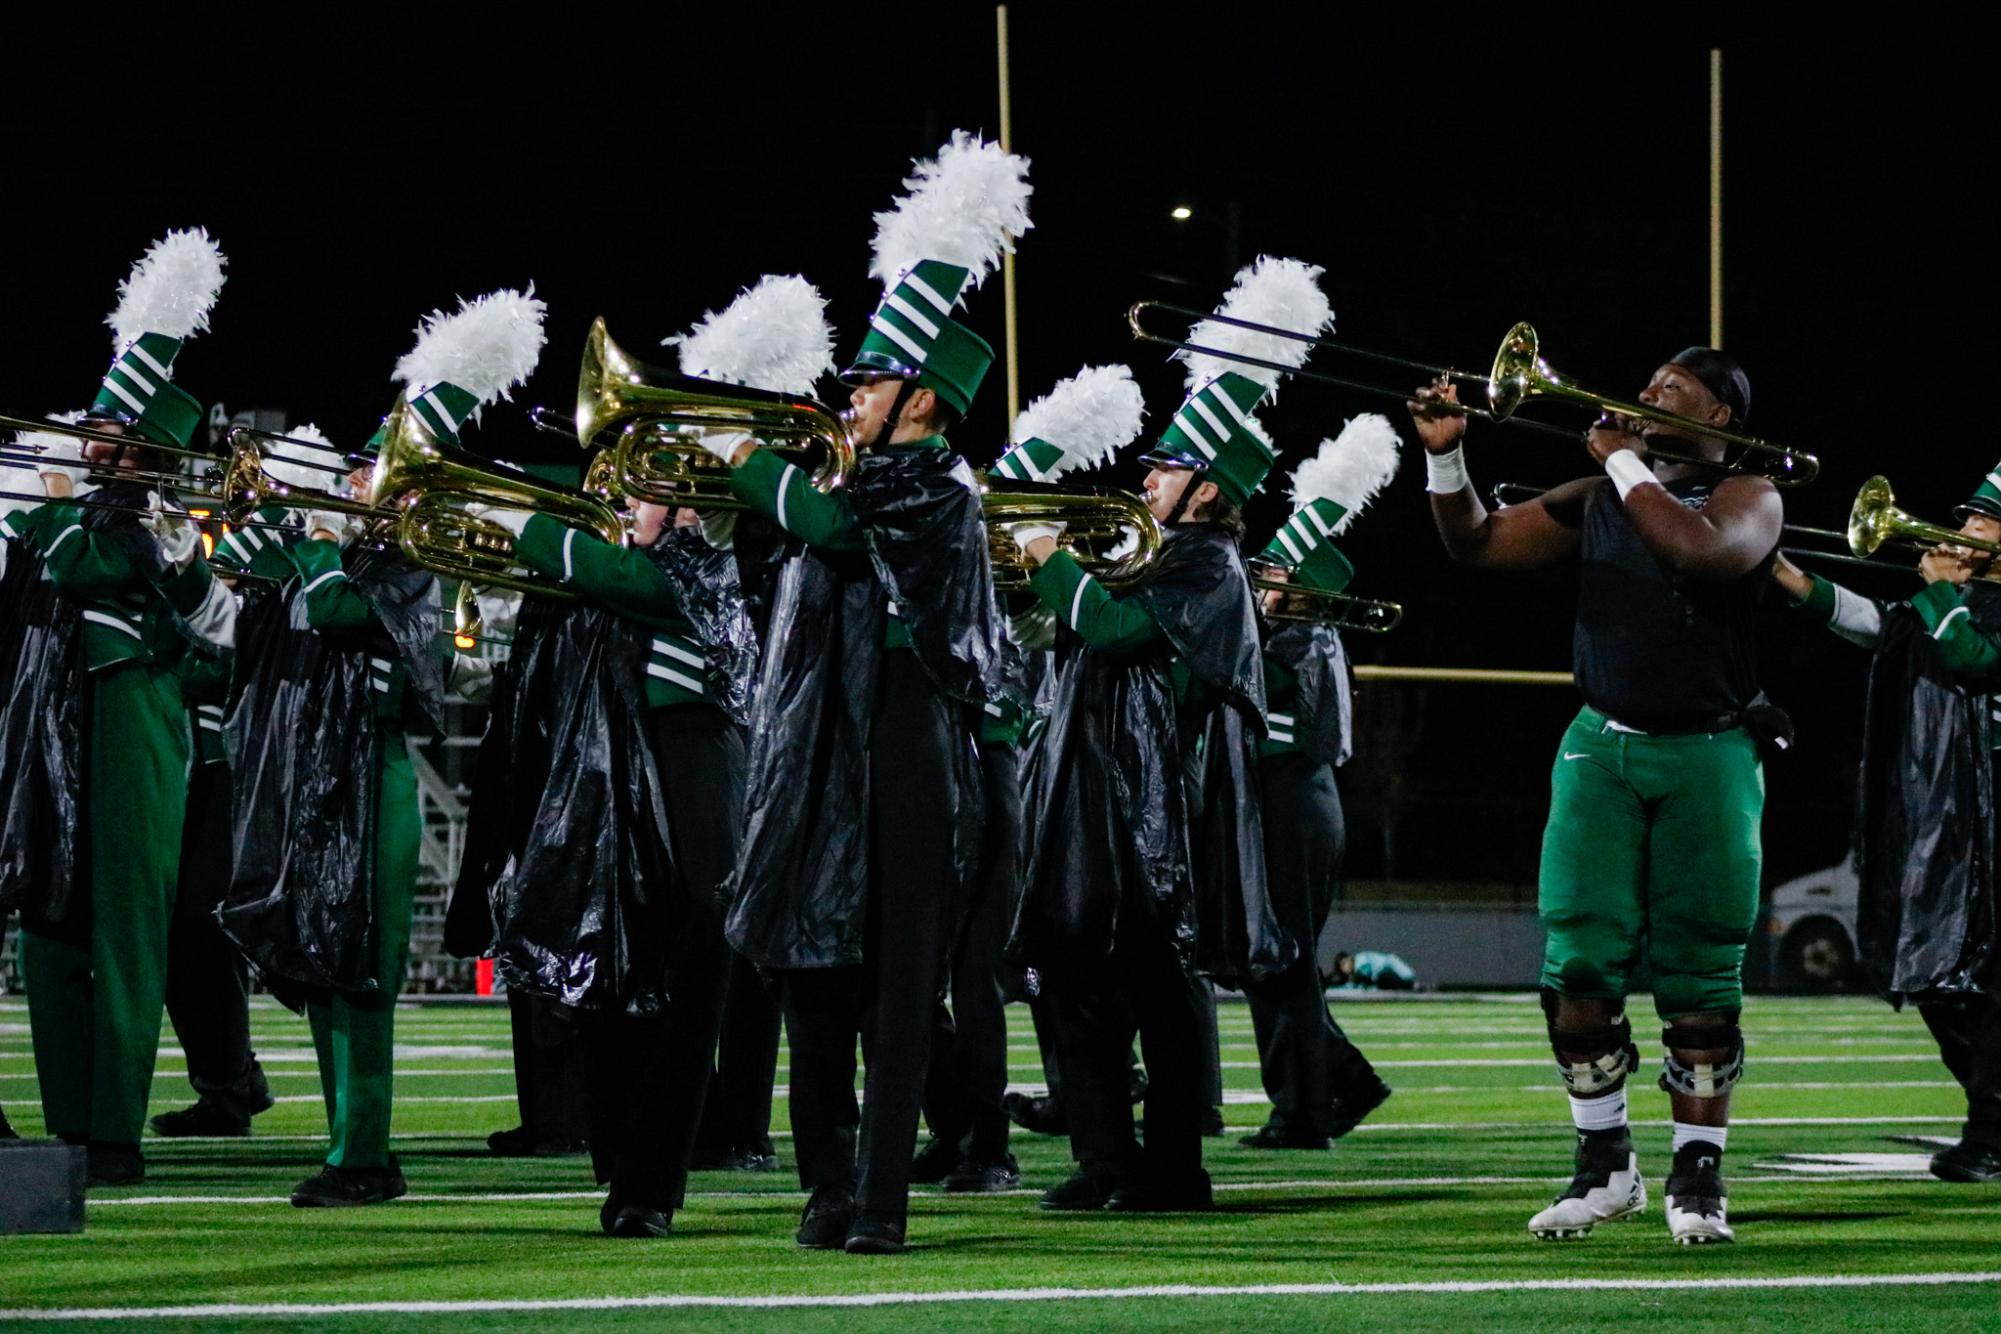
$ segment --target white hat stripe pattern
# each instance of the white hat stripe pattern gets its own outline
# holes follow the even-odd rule
[[[893,323],[885,320],[879,313],[871,317],[871,326],[895,342],[914,358],[918,365],[922,366],[926,359],[928,349],[918,343]]]
[[[943,315],[949,318],[954,304],[913,272],[904,278],[903,283],[923,297]]]
[[[928,337],[934,339],[939,335],[940,327],[938,323],[925,315],[896,292],[891,292],[884,298],[884,304],[900,313]]]
[[[147,405],[111,375],[107,375],[102,382],[105,387],[109,389],[129,406],[134,412],[143,414]]]
[[[163,380],[171,380],[171,372],[146,350],[142,343],[136,341],[126,350],[128,355],[135,356]]]

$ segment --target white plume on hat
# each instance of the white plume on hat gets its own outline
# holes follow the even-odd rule
[[[1016,418],[1011,438],[1016,445],[1037,437],[1060,449],[1063,458],[1045,474],[1052,479],[1073,469],[1094,466],[1107,460],[1139,434],[1144,414],[1144,398],[1127,365],[1086,366],[1074,375],[1057,383],[1047,394],[1032,401]]]
[[[877,213],[870,274],[892,288],[920,261],[933,260],[969,269],[976,287],[999,265],[1002,254],[1014,252],[1013,239],[1030,229],[1028,160],[966,131],[956,130],[933,159],[918,160],[904,186],[909,193],[899,198],[889,211]]]
[[[510,397],[510,391],[533,373],[547,339],[543,327],[548,305],[535,297],[532,281],[524,292],[505,288],[470,300],[461,299],[457,310],[448,315],[441,310],[424,317],[416,329],[416,345],[398,361],[391,380],[406,384],[414,394],[445,381],[468,392],[483,406]],[[476,407],[472,419],[477,423],[480,413]]]
[[[264,468],[272,477],[288,486],[328,492],[336,490],[348,469],[345,458],[320,428],[310,422],[289,429],[283,438],[272,442],[272,451],[265,461]]]
[[[811,283],[799,276],[764,275],[721,312],[708,312],[688,332],[667,337],[662,345],[678,345],[681,370],[686,374],[788,394],[810,395],[820,377],[835,370],[833,331],[825,316],[825,299]]]
[[[1350,419],[1336,439],[1323,440],[1316,455],[1302,462],[1292,475],[1292,501],[1296,510],[1316,500],[1331,500],[1346,511],[1333,527],[1337,535],[1343,532],[1395,474],[1399,465],[1400,437],[1386,416],[1367,412]]]
[[[120,284],[118,305],[105,319],[114,332],[114,355],[122,354],[140,335],[150,332],[182,340],[209,327],[209,314],[226,279],[226,259],[218,245],[202,227],[171,232],[152,244]]]
[[[1331,304],[1317,283],[1325,268],[1295,259],[1261,256],[1238,273],[1216,314],[1316,337],[1332,331],[1334,319]],[[1221,350],[1248,355],[1295,370],[1306,362],[1310,344],[1205,318],[1194,325],[1187,341]],[[1264,385],[1272,397],[1284,373],[1269,367],[1250,365],[1205,353],[1178,350],[1172,355],[1187,362],[1186,385],[1192,393],[1225,372],[1234,372]]]

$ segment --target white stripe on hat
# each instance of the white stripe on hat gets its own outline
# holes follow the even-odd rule
[[[702,668],[707,668],[706,659],[698,654],[692,653],[670,640],[656,637],[652,642],[652,646],[655,651],[685,663]]]
[[[1986,482],[1998,490],[2001,490],[2001,473],[1991,472],[1986,477]]]
[[[144,414],[146,404],[135,396],[108,373],[101,382],[137,413]]]
[[[649,663],[647,669],[649,675],[656,676],[697,694],[705,694],[703,683],[687,676],[659,663]]]
[[[118,630],[136,639],[144,638],[139,629],[127,622],[109,614],[92,609],[85,609],[81,615],[84,620],[108,626]]]
[[[1300,514],[1295,514],[1283,527],[1291,530],[1304,546],[1307,551],[1312,551],[1320,545],[1320,539],[1308,526]]]
[[[1204,395],[1199,395],[1190,400],[1189,406],[1196,412],[1214,429],[1219,446],[1230,437],[1231,431],[1216,414],[1206,401]]]
[[[1332,538],[1335,534],[1334,527],[1322,515],[1317,506],[1310,506],[1300,512],[1310,517],[1310,521],[1319,531],[1322,536]]]
[[[161,363],[144,348],[142,343],[136,341],[126,350],[129,355],[135,356],[163,380],[171,380],[171,370]]]
[[[913,273],[905,276],[904,283],[923,297],[941,313],[949,318],[954,303]]]
[[[927,354],[926,350],[907,334],[877,313],[871,317],[871,326],[898,344],[915,359],[920,366],[924,364]]]
[[[125,377],[149,397],[157,392],[158,387],[144,377],[128,362],[121,359],[111,368],[111,372]]]
[[[1213,460],[1216,454],[1216,446],[1211,444],[1199,420],[1185,410],[1176,415],[1175,422],[1196,445],[1206,457]]]
[[[430,407],[437,416],[444,430],[448,433],[455,433],[457,424],[452,414],[432,390],[427,390],[421,397],[421,401]]]
[[[1281,528],[1276,535],[1276,539],[1295,563],[1304,559],[1304,554],[1295,544],[1287,532],[1286,526]]]
[[[1205,393],[1214,390],[1212,397],[1221,404],[1236,421],[1247,431],[1252,431],[1251,419],[1248,413],[1236,403],[1233,397],[1222,389],[1219,378],[1203,388]]]
[[[929,337],[935,339],[940,331],[940,326],[895,292],[885,295],[884,304],[902,314]]]

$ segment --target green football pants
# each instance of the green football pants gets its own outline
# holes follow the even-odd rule
[[[388,1166],[393,1090],[393,1014],[407,968],[421,823],[414,772],[404,734],[386,726],[377,746],[378,802],[375,833],[375,973],[380,989],[369,993],[334,994],[307,1002],[307,1014],[316,1050],[330,1133],[329,1166],[362,1169]]]
[[[146,664],[126,663],[92,675],[85,745],[83,854],[88,903],[73,921],[40,930],[23,924],[20,960],[28,993],[33,1048],[48,1134],[112,1144],[137,1145],[141,1139],[161,1030],[167,961],[167,939],[175,893],[190,762],[188,719],[177,676]]]
[[[1547,935],[1542,984],[1564,996],[1622,999],[1643,952],[1652,972],[1656,1010],[1663,1017],[1740,1008],[1742,963],[1759,904],[1763,775],[1754,739],[1743,729],[1711,734],[1656,736],[1615,731],[1603,715],[1587,706],[1567,729],[1552,772],[1552,803],[1542,851],[1538,905]]]

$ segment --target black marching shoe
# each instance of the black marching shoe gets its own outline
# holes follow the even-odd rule
[[[1337,1095],[1331,1100],[1328,1132],[1330,1139],[1339,1139],[1352,1131],[1369,1115],[1382,1105],[1394,1091],[1385,1082],[1371,1074],[1364,1086]]]
[[[1167,1177],[1145,1174],[1114,1189],[1105,1206],[1110,1212],[1198,1212],[1213,1209],[1213,1199],[1210,1178],[1205,1170],[1197,1169],[1189,1174]]]
[[[407,1184],[399,1168],[393,1163],[382,1168],[351,1168],[328,1166],[297,1184],[290,1195],[290,1203],[297,1208],[323,1207],[355,1207],[385,1203],[407,1194]]]
[[[1068,1133],[1067,1116],[1061,1102],[1052,1095],[1040,1095],[1032,1096],[1016,1092],[1009,1092],[1003,1095],[1003,1108],[1013,1123],[1034,1133],[1053,1136],[1062,1136]]]
[[[145,1161],[139,1146],[91,1141],[86,1145],[88,1184],[94,1186],[116,1186],[136,1184],[144,1180],[146,1175]]]
[[[932,1136],[924,1146],[914,1155],[908,1180],[918,1184],[937,1184],[946,1180],[960,1164],[962,1156],[956,1141]]]
[[[169,1138],[202,1137],[243,1137],[249,1135],[251,1128],[249,1117],[222,1103],[204,1096],[191,1106],[152,1117],[148,1124],[155,1134]]]
[[[618,1209],[606,1231],[612,1236],[622,1238],[660,1238],[670,1236],[673,1211],[657,1209],[642,1204],[624,1204]]]
[[[963,1159],[944,1180],[944,1188],[947,1193],[996,1193],[1020,1187],[1021,1179],[1017,1162],[1012,1154],[1003,1154],[1000,1159],[983,1161],[970,1158]]]
[[[803,1212],[795,1240],[799,1247],[810,1249],[834,1249],[844,1246],[855,1219],[852,1185],[845,1182],[825,1184],[815,1189]]]
[[[767,1137],[732,1150],[728,1156],[727,1169],[737,1171],[762,1172],[775,1171],[779,1166],[779,1160],[771,1140]]]
[[[1201,1134],[1205,1137],[1219,1137],[1227,1133],[1221,1109],[1217,1107],[1211,1107],[1206,1109],[1201,1120]]]
[[[1114,1191],[1116,1183],[1107,1176],[1091,1170],[1081,1168],[1066,1181],[1043,1194],[1038,1202],[1039,1208],[1050,1211],[1079,1212],[1103,1210]]]
[[[537,1158],[575,1156],[587,1152],[587,1146],[582,1141],[569,1141],[543,1135],[523,1126],[491,1133],[487,1139],[488,1150],[496,1156],[514,1158]]]
[[[1966,1140],[1934,1155],[1930,1161],[1930,1174],[1943,1181],[1962,1183],[1989,1183],[2001,1181],[2001,1148]]]
[[[845,1238],[844,1248],[847,1253],[878,1255],[900,1254],[905,1251],[906,1225],[904,1218],[877,1211],[863,1211],[856,1214]]]
[[[1287,1130],[1281,1123],[1268,1122],[1254,1133],[1240,1138],[1239,1143],[1245,1147],[1263,1150],[1323,1150],[1331,1147],[1331,1140],[1328,1136],[1301,1135]]]

